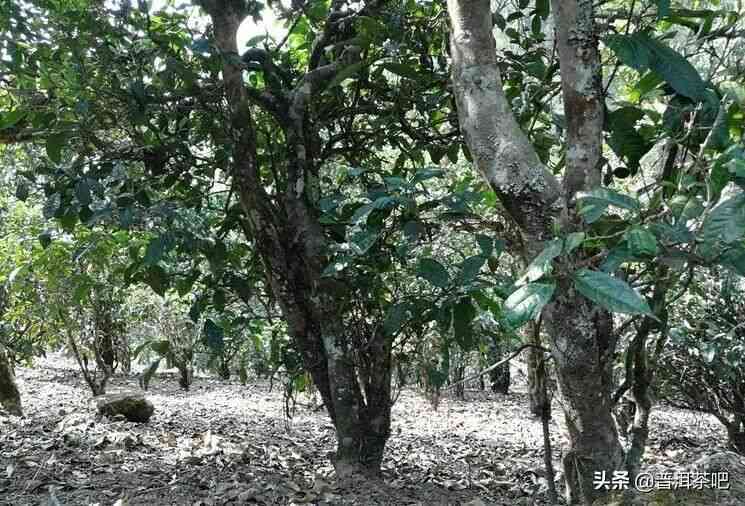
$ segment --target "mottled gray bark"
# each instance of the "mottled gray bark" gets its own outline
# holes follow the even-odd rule
[[[573,203],[576,192],[597,186],[601,181],[603,101],[600,85],[600,65],[593,19],[593,7],[590,1],[552,1],[562,79],[562,92],[567,120],[567,146],[565,176],[562,186],[541,163],[535,151],[515,120],[503,90],[497,65],[489,0],[448,0],[451,28],[452,77],[460,124],[476,166],[494,190],[508,213],[522,230],[525,246],[521,252],[528,261],[542,249],[543,242],[552,236],[554,223],[565,233],[581,230],[582,222]],[[545,309],[543,317],[554,360],[568,428],[569,450],[564,461],[568,501],[590,504],[605,491],[595,491],[591,479],[595,471],[612,472],[623,468],[623,453],[611,412],[611,362],[616,343],[610,314],[583,297],[574,288],[567,277],[581,260],[581,253],[575,253],[558,266],[556,298]]]

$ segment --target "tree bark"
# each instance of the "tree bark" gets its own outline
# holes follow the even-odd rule
[[[559,390],[563,403],[569,447],[563,461],[567,500],[571,504],[581,503],[590,504],[604,493],[593,486],[593,472],[604,471],[608,477],[615,471],[623,468],[624,456],[611,410],[612,366],[616,340],[612,327],[612,316],[605,311],[579,296],[568,282],[564,281],[557,286],[558,297],[544,310],[544,321],[552,343],[551,348],[557,375]]]
[[[12,364],[8,358],[5,347],[0,343],[0,405],[9,413],[18,416],[22,416],[22,407],[20,394],[15,381],[15,377]]]
[[[447,0],[452,30],[451,39],[452,77],[460,125],[475,165],[496,193],[511,218],[520,226],[523,236],[523,257],[530,261],[542,248],[544,241],[552,237],[554,223],[565,233],[581,230],[583,224],[573,203],[576,192],[598,186],[601,182],[603,102],[592,1],[554,1],[553,6],[562,79],[562,92],[567,120],[567,152],[563,188],[541,162],[529,141],[516,122],[502,88],[501,77],[497,65],[489,0]],[[581,253],[573,253],[559,268],[555,300],[546,306],[543,317],[555,363],[568,428],[569,450],[564,461],[568,501],[590,504],[607,491],[595,491],[591,480],[595,471],[612,472],[623,468],[623,453],[611,412],[611,364],[616,342],[612,327],[612,316],[576,292],[568,278],[580,259]]]
[[[540,337],[539,326],[532,322],[527,325],[527,342],[536,346],[529,349],[527,353],[527,382],[529,405],[529,409],[532,415],[539,418],[543,416],[545,403],[549,402],[547,398],[546,367],[543,352],[538,347],[542,345]]]
[[[510,363],[507,362],[489,372],[490,384],[491,391],[495,393],[508,394],[511,381],[510,372]],[[489,345],[489,363],[496,363],[507,355],[507,351],[502,343],[492,341]]]

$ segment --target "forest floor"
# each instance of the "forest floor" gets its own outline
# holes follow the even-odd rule
[[[425,397],[413,390],[403,390],[393,410],[392,435],[387,446],[382,480],[338,487],[327,456],[335,447],[334,431],[324,410],[314,410],[308,397],[300,395],[292,418],[287,418],[281,385],[259,380],[243,386],[236,382],[197,376],[189,392],[180,391],[175,376],[164,374],[154,377],[147,395],[157,409],[148,424],[134,424],[98,417],[90,403],[90,392],[71,363],[57,359],[40,361],[35,368],[16,370],[26,417],[22,418],[0,415],[0,505],[221,505],[225,504],[424,505],[547,505],[541,424],[528,415],[526,396],[518,380],[514,392],[507,396],[467,390],[465,401],[443,396],[436,411]],[[706,416],[660,406],[654,412],[645,469],[680,469],[704,456],[724,451],[725,433],[718,423]],[[552,433],[556,470],[560,470],[561,447],[560,407],[556,405]],[[138,389],[136,377],[115,376],[109,391],[119,388]]]

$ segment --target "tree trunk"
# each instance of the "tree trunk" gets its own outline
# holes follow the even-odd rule
[[[489,372],[490,384],[491,391],[495,393],[508,394],[511,381],[510,372],[510,364],[507,362]],[[506,354],[505,347],[500,343],[493,340],[489,345],[489,363],[495,363],[501,360]]]
[[[536,347],[530,347],[527,352],[527,382],[529,405],[529,409],[532,415],[540,418],[543,414],[544,406],[546,402],[547,385],[546,380],[546,369],[543,351]],[[526,340],[530,345],[542,346],[537,324],[529,323],[527,331],[528,336]]]
[[[22,408],[20,394],[15,381],[15,377],[12,364],[9,360],[4,346],[0,343],[0,405],[9,413],[18,416],[22,416]]]
[[[447,0],[452,32],[450,40],[453,63],[452,79],[460,125],[475,165],[496,193],[508,213],[521,229],[524,241],[523,257],[529,261],[536,256],[556,228],[563,234],[581,230],[583,225],[575,204],[575,192],[597,187],[601,183],[603,107],[600,65],[592,1],[552,1],[556,32],[556,44],[559,55],[567,127],[565,175],[562,186],[540,161],[535,150],[517,124],[503,90],[496,54],[489,0]],[[612,330],[612,316],[575,291],[568,277],[581,259],[581,251],[566,256],[557,270],[555,299],[543,310],[568,428],[569,450],[564,461],[568,500],[589,503],[608,492],[593,490],[593,472],[600,471],[612,472],[623,468],[623,453],[611,412],[611,362],[616,343]]]
[[[229,107],[233,163],[230,173],[245,216],[244,231],[261,256],[269,287],[280,306],[292,340],[321,395],[336,429],[338,445],[333,459],[338,477],[343,478],[353,474],[378,474],[390,426],[391,342],[376,330],[366,336],[354,335],[345,322],[354,289],[333,278],[322,276],[328,259],[328,244],[315,207],[319,194],[315,155],[318,149],[317,134],[307,113],[310,102],[346,63],[339,61],[321,65],[319,58],[311,57],[308,72],[294,84],[275,83],[286,88],[277,93],[269,89],[249,95],[243,76],[244,63],[240,61],[236,39],[237,30],[249,13],[244,3],[231,0],[200,0],[199,4],[206,10],[212,19],[216,45],[224,56],[222,74]],[[269,195],[258,162],[256,139],[250,101],[257,102],[276,119],[287,146],[287,162],[283,179],[276,195]],[[261,60],[271,75],[272,55],[258,51],[248,54]],[[333,11],[342,8],[342,3],[332,3]],[[333,29],[335,25],[329,22],[326,29]],[[331,12],[338,17],[343,12]]]
[[[557,374],[559,391],[562,397],[570,449],[563,461],[567,500],[571,504],[583,503],[590,504],[604,493],[593,486],[593,473],[605,471],[607,476],[612,476],[614,471],[624,468],[624,455],[611,411],[611,397],[613,353],[616,345],[611,315],[583,298],[572,287],[558,285],[556,291],[560,294],[544,311],[544,321],[552,343],[551,347]]]

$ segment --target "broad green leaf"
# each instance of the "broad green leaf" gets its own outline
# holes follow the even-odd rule
[[[158,295],[163,296],[168,288],[169,282],[167,275],[163,268],[157,265],[153,265],[145,272],[144,280]]]
[[[409,313],[411,309],[411,304],[408,302],[393,304],[388,310],[386,317],[383,323],[383,329],[387,336],[394,336],[403,326],[409,317]]]
[[[26,116],[26,111],[20,109],[16,109],[12,111],[4,112],[0,113],[0,130],[10,128],[14,126],[22,119]]]
[[[164,251],[164,246],[162,238],[159,236],[151,239],[148,244],[146,250],[144,261],[145,265],[151,266],[156,264],[162,259]]]
[[[412,64],[405,64],[392,62],[388,62],[383,64],[383,68],[399,76],[410,79],[415,80],[419,80],[423,77]]]
[[[607,188],[600,187],[589,191],[577,193],[577,200],[580,205],[580,213],[588,224],[595,222],[603,215],[608,206],[612,206],[629,210],[635,211],[639,210],[641,206],[637,200],[629,196],[621,194]]]
[[[702,228],[702,237],[705,243],[710,243],[723,242],[727,244],[731,244],[743,238],[745,234],[745,192],[741,192],[736,195],[720,203],[714,208],[705,221]]]
[[[49,159],[56,163],[60,163],[62,150],[67,140],[66,134],[59,133],[49,135],[46,140],[46,152]]]
[[[608,144],[619,157],[625,159],[631,171],[635,173],[638,169],[640,160],[653,146],[653,142],[648,142],[637,130],[635,126],[637,122],[643,118],[644,114],[641,110],[635,107],[627,106],[615,110],[609,113],[607,117],[607,126],[611,134],[608,140]]]
[[[424,258],[420,260],[417,270],[417,275],[425,279],[434,285],[440,288],[447,288],[450,282],[450,277],[446,269],[442,264],[435,260],[430,258]]]
[[[654,0],[657,5],[658,19],[660,19],[669,16],[671,4],[671,0]]]
[[[543,19],[547,18],[550,12],[550,4],[549,0],[536,0],[536,14]]]
[[[320,276],[325,277],[333,276],[338,273],[343,271],[348,266],[350,261],[348,257],[337,259],[328,264]]]
[[[353,225],[358,223],[365,224],[369,215],[374,208],[372,204],[364,204],[358,208],[352,216],[350,221]]]
[[[578,247],[584,242],[586,235],[584,232],[575,232],[569,234],[564,238],[563,253],[566,254],[570,253]]]
[[[41,233],[38,237],[38,239],[43,249],[44,248],[45,249],[51,244],[52,240],[51,232],[47,231]]]
[[[592,301],[612,312],[631,314],[642,314],[655,317],[645,299],[624,281],[603,272],[586,269],[579,269],[573,276],[575,286],[580,293]]]
[[[352,235],[351,240],[351,244],[356,255],[363,255],[369,251],[371,247],[375,244],[380,234],[378,231],[365,229]]]
[[[638,32],[630,35],[622,34],[614,34],[606,37],[606,43],[609,47],[623,63],[640,72],[651,70],[661,76],[676,92],[693,100],[700,101],[705,98],[706,85],[698,72],[688,60],[670,47],[642,32]]]
[[[563,247],[563,241],[560,239],[554,239],[546,244],[544,250],[539,253],[527,267],[525,272],[518,280],[515,285],[519,286],[536,281],[552,271],[552,261],[562,253]]]
[[[476,240],[482,252],[483,256],[488,258],[492,255],[494,248],[494,242],[491,237],[481,234],[476,234]]]
[[[632,255],[637,256],[655,256],[659,252],[657,241],[654,235],[649,231],[641,227],[635,226],[626,232],[625,237],[627,244]]]
[[[364,66],[364,62],[356,62],[345,67],[339,71],[336,75],[326,86],[323,91],[324,93],[328,91],[341,84],[342,82],[358,73]]]
[[[477,255],[465,259],[461,265],[461,269],[459,278],[462,284],[466,284],[474,280],[478,275],[486,260],[485,256]]]
[[[555,285],[542,283],[530,283],[519,288],[508,297],[504,303],[504,307],[506,319],[509,324],[516,327],[528,321],[536,319],[545,305],[550,301],[555,289]]]
[[[627,243],[623,243],[618,246],[610,250],[606,258],[600,266],[600,270],[604,272],[615,272],[623,263],[636,259],[630,252]]]

